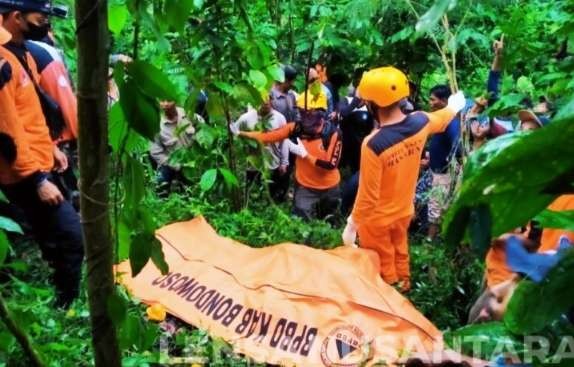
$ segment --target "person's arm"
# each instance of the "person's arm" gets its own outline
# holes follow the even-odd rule
[[[280,144],[280,170],[285,173],[287,168],[289,165],[289,149],[288,140],[283,140]],[[275,123],[274,128],[277,129],[282,127],[287,124],[286,118],[281,114],[277,113],[275,117]]]
[[[16,86],[12,79],[19,77],[8,62],[0,59],[0,131],[5,147],[2,147],[2,154],[1,158],[9,169],[13,171],[17,177],[23,178],[32,173],[34,181],[38,184],[48,177],[48,173],[38,171],[34,172],[34,168],[40,166],[33,158],[34,155],[30,153],[30,145],[26,137],[26,132],[18,114],[14,103],[15,99]]]
[[[332,135],[329,146],[327,150],[327,154],[328,160],[323,160],[313,156],[310,153],[307,157],[313,164],[324,169],[331,170],[337,169],[340,161],[342,149],[342,138],[340,132],[336,132]]]
[[[423,112],[429,120],[429,125],[431,133],[439,133],[445,131],[457,113],[447,107],[434,112]]]
[[[68,77],[68,73],[63,64],[58,62],[52,61],[41,73],[40,85],[57,103],[60,107],[65,122],[68,138],[78,139],[77,105],[77,100]],[[66,131],[62,135],[66,136]]]
[[[295,123],[291,122],[279,128],[268,132],[244,131],[240,131],[239,136],[250,138],[256,140],[262,144],[268,144],[282,141],[290,137],[295,128]]]
[[[429,120],[428,122],[431,134],[435,133],[439,133],[445,131],[449,124],[458,113],[465,107],[466,101],[463,91],[458,91],[457,93],[453,94],[448,98],[448,102],[446,107],[440,110],[433,112],[429,113],[423,112]]]
[[[379,201],[381,178],[383,174],[383,163],[381,157],[374,152],[366,143],[362,148],[359,178],[359,188],[357,196],[351,216],[353,222],[359,227],[363,224],[369,221]]]
[[[504,37],[503,35],[499,41],[495,41],[493,47],[494,52],[494,56],[493,63],[491,69],[493,71],[501,71],[501,64],[502,54],[504,47]]]
[[[500,81],[501,77],[501,62],[502,54],[504,46],[503,42],[503,38],[499,41],[495,41],[493,47],[495,56],[492,65],[491,69],[489,73],[487,84],[488,100],[488,104],[491,105],[495,103],[498,99]]]
[[[289,147],[288,142],[289,141],[285,140],[281,143],[281,147],[280,151],[281,153],[280,162],[280,166],[284,167],[288,167],[289,165]]]

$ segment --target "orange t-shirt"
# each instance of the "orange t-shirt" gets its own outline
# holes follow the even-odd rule
[[[14,143],[16,147],[16,157],[14,162],[8,162],[0,156],[0,184],[14,184],[39,171],[48,172],[52,169],[54,164],[53,155],[53,146],[48,129],[33,82],[23,68],[16,57],[8,50],[0,45],[0,133],[8,136]],[[29,67],[34,71],[33,60],[28,56]]]
[[[414,201],[416,185],[420,168],[420,158],[429,134],[443,132],[456,114],[451,110],[446,108],[432,113],[417,112],[410,114],[401,122],[382,126],[374,130],[363,142],[361,150],[359,189],[352,215],[353,219],[357,225],[367,224],[378,226],[386,226],[397,220],[414,214]]]
[[[485,271],[487,286],[490,287],[503,282],[511,278],[515,273],[508,267],[506,260],[506,248],[505,243],[494,243],[487,253],[486,260],[486,267]]]
[[[574,232],[561,229],[544,229],[542,233],[541,244],[537,252],[544,252],[552,250],[556,250],[560,237],[565,236],[570,240],[570,242],[574,243]],[[574,210],[574,195],[564,195],[557,198],[547,209],[554,211],[559,211]]]
[[[304,158],[297,157],[295,169],[295,177],[298,184],[304,187],[319,190],[323,190],[332,188],[338,185],[340,181],[340,175],[338,167],[342,149],[342,139],[340,129],[334,129],[329,138],[326,147],[324,141],[321,137],[315,138],[301,138],[302,143],[309,154]],[[278,129],[267,132],[243,132],[243,135],[250,137],[257,140],[263,144],[268,144],[284,140],[296,133],[297,124],[293,122],[291,122]]]

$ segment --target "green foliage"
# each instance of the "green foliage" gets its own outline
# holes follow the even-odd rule
[[[525,352],[525,346],[520,338],[510,333],[502,322],[492,322],[488,323],[466,326],[454,331],[445,334],[444,339],[447,345],[454,350],[459,350],[465,355],[472,356],[486,360],[491,360],[504,351],[511,351],[519,356]]]
[[[0,231],[0,266],[2,266],[7,256],[10,249],[10,244],[8,238],[5,233],[6,232]]]
[[[217,177],[217,169],[210,169],[205,172],[202,176],[199,184],[202,191],[206,192],[212,189],[216,181]]]
[[[109,8],[108,14],[108,18],[109,28],[115,36],[120,36],[122,31],[125,27],[128,20],[129,14],[127,7],[123,4],[114,4],[112,3]]]
[[[462,248],[455,251],[444,246],[424,243],[418,244],[412,240],[410,247],[412,282],[413,287],[408,297],[419,310],[440,329],[455,329],[466,322],[471,303],[478,295],[481,285],[484,270],[483,266],[476,256],[466,248]]]
[[[429,31],[432,27],[436,25],[441,17],[445,14],[447,10],[451,10],[456,4],[456,1],[448,0],[437,0],[429,10],[424,14],[420,18],[417,23],[415,28],[417,32],[423,33]]]
[[[535,220],[540,223],[543,228],[549,228],[564,229],[574,231],[574,211],[562,211],[558,212],[549,210],[545,210],[536,216]]]
[[[0,216],[0,230],[1,230],[14,233],[23,234],[23,232],[19,224],[15,222],[15,221],[11,219],[6,217]]]
[[[569,249],[557,266],[551,270],[545,279],[539,284],[526,280],[521,281],[518,287],[514,292],[507,309],[504,319],[504,321],[509,330],[517,334],[527,335],[536,333],[542,330],[561,315],[574,307],[574,297],[564,297],[570,292],[572,280],[574,276],[574,249]],[[536,309],[536,313],[531,311]]]
[[[151,260],[164,273],[167,269],[161,249],[153,234],[158,226],[202,214],[222,234],[256,247],[288,241],[329,249],[340,244],[340,230],[321,222],[305,223],[288,215],[289,207],[272,205],[261,188],[246,188],[242,211],[231,210],[230,195],[244,187],[243,173],[246,166],[263,167],[264,159],[250,142],[231,140],[226,125],[243,112],[247,104],[257,107],[269,86],[284,77],[278,64],[293,63],[302,74],[312,47],[311,63],[319,59],[327,64],[332,79],[340,80],[342,95],[347,84],[361,75],[362,69],[389,63],[405,70],[419,87],[419,103],[433,85],[449,81],[441,52],[449,56],[452,72],[468,96],[481,96],[492,57],[491,42],[504,34],[505,44],[502,96],[497,104],[489,109],[491,116],[514,114],[526,96],[534,100],[543,94],[563,105],[574,92],[572,56],[556,57],[564,41],[571,49],[574,39],[573,5],[569,0],[512,2],[462,0],[458,1],[434,0],[389,2],[377,0],[289,1],[137,0],[109,0],[109,27],[113,37],[112,52],[132,55],[134,38],[138,40],[138,60],[129,65],[117,65],[113,73],[122,97],[110,110],[110,136],[116,253],[117,260],[129,259],[135,274]],[[570,189],[572,166],[572,128],[572,107],[568,108],[545,130],[505,137],[488,145],[469,160],[464,183],[445,225],[449,241],[458,244],[467,233],[476,252],[484,252],[491,236],[523,224],[542,210],[554,197]],[[1,291],[11,294],[11,308],[53,366],[90,364],[88,312],[82,299],[69,314],[56,313],[50,306],[52,298],[40,260],[13,247],[26,261],[13,261],[3,266],[27,282],[15,280]],[[441,328],[456,328],[465,322],[469,304],[479,290],[483,270],[479,260],[464,246],[451,247],[412,245],[413,290],[409,296],[416,306]],[[142,158],[159,129],[159,99],[176,100],[192,116],[200,89],[208,93],[209,124],[196,124],[195,142],[189,149],[178,150],[169,163],[179,164],[192,185],[182,193],[160,201],[151,191],[151,170]],[[159,363],[157,350],[158,326],[144,320],[142,305],[119,293],[108,301],[109,311],[118,327],[126,366]],[[209,360],[209,366],[246,365],[250,362],[231,354],[225,344],[208,338],[206,332],[186,327],[174,337],[175,348]],[[517,316],[528,310],[521,299],[533,292],[546,292],[559,286],[563,278],[557,275],[541,289],[524,281],[511,305],[515,313],[513,330],[545,326],[559,309],[545,309],[532,324],[524,324]],[[74,20],[53,21],[59,45],[64,48],[70,71],[75,75],[76,65]],[[24,359],[12,337],[0,329],[0,359],[10,365],[22,365]],[[461,335],[483,335],[515,342],[501,324],[460,330]],[[549,226],[565,227],[572,221],[564,214],[541,213],[539,218]],[[0,264],[8,252],[8,242],[4,233],[0,231]],[[11,223],[0,220],[0,229],[15,229]],[[303,90],[302,76],[295,85]],[[446,19],[450,25],[449,33],[443,26]],[[531,167],[536,156],[536,170]]]
[[[444,230],[449,244],[456,245],[462,240],[465,228],[469,225],[470,211],[482,206],[489,211],[492,225],[490,232],[485,226],[484,230],[490,233],[489,237],[497,236],[525,224],[552,202],[555,197],[572,190],[574,161],[562,158],[574,156],[574,146],[569,143],[574,137],[574,115],[569,111],[545,128],[532,132],[512,134],[493,140],[469,157],[464,170],[464,182],[445,218]],[[535,170],[532,165],[532,157],[537,157]]]
[[[10,242],[6,232],[10,232],[14,233],[23,234],[23,232],[19,224],[11,219],[6,217],[0,216],[0,270],[3,266],[10,249]]]

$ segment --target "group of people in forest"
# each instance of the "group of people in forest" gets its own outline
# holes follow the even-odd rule
[[[551,104],[544,98],[535,106],[528,100],[517,116],[518,124],[515,128],[509,118],[491,117],[485,112],[499,97],[503,40],[494,42],[494,60],[488,78],[486,94],[475,99],[467,99],[462,91],[453,91],[448,85],[436,85],[429,90],[429,112],[422,110],[414,91],[416,87],[401,70],[388,66],[366,70],[343,97],[331,79],[324,61],[300,71],[289,65],[282,65],[283,75],[264,96],[262,105],[250,107],[227,127],[238,138],[255,140],[265,146],[267,182],[272,199],[280,204],[292,196],[292,214],[305,220],[324,219],[336,225],[336,218],[347,217],[341,238],[345,244],[373,250],[379,255],[381,278],[404,293],[411,289],[408,240],[410,227],[423,216],[428,220],[427,239],[432,242],[439,236],[441,219],[456,185],[463,159],[489,140],[512,131],[544,128],[553,112]],[[0,188],[10,202],[25,218],[39,242],[44,257],[54,269],[57,305],[66,308],[78,296],[84,250],[79,216],[73,203],[78,191],[74,174],[76,143],[78,135],[76,99],[65,64],[50,32],[49,15],[62,15],[47,0],[0,0],[0,184]],[[161,101],[160,132],[150,147],[150,156],[157,169],[161,195],[167,195],[173,179],[187,180],[170,157],[175,151],[193,144],[196,127],[209,119],[204,108],[208,96],[201,91],[195,112],[191,117],[173,101]],[[515,277],[504,262],[504,247],[498,240],[487,257],[488,296],[476,306],[475,320],[496,317],[492,303],[499,300],[493,288]],[[560,235],[567,235],[574,241],[574,233],[546,233],[536,240],[534,225],[530,225],[526,237],[539,244],[544,251],[551,250]],[[574,198],[561,197],[554,205],[563,209],[574,209]],[[252,182],[260,182],[259,173],[250,167],[245,177]],[[118,99],[111,80],[110,105]],[[303,91],[294,91],[297,80],[306,84]]]
[[[65,9],[52,6],[51,1],[31,0],[0,0],[0,190],[10,202],[0,204],[2,215],[10,216],[26,223],[40,245],[43,257],[54,270],[52,281],[56,290],[56,307],[67,308],[79,295],[84,249],[78,206],[78,186],[74,171],[76,166],[78,129],[76,96],[61,51],[55,47],[49,16],[65,16]]]

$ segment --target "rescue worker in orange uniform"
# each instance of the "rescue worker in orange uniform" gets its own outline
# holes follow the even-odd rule
[[[73,203],[75,208],[79,211],[79,192],[75,170],[77,170],[77,142],[78,132],[77,109],[77,101],[66,65],[59,50],[54,47],[52,39],[48,36],[50,28],[50,23],[46,23],[38,28],[36,32],[27,36],[24,46],[33,58],[37,68],[35,72],[39,74],[39,86],[57,105],[61,113],[61,124],[51,131],[52,140],[57,143],[59,148],[67,155],[69,164],[67,170],[57,175],[58,184],[66,187],[65,191],[70,195],[66,198]]]
[[[56,289],[56,306],[66,308],[79,296],[79,292],[83,254],[83,242],[79,217],[69,201],[64,199],[61,189],[53,183],[52,170],[64,171],[67,167],[67,158],[52,141],[36,89],[38,81],[34,61],[22,46],[27,34],[47,21],[47,17],[51,12],[51,1],[23,0],[16,1],[0,0],[0,13],[3,19],[0,53],[0,188],[12,204],[20,208],[26,217],[39,244],[44,258],[54,270],[53,282]],[[5,38],[5,29],[11,34],[11,40]],[[28,68],[22,64],[27,63]]]
[[[282,141],[289,138],[289,150],[297,156],[295,164],[295,173],[296,185],[294,199],[293,214],[307,220],[327,217],[337,212],[340,205],[340,174],[338,169],[342,148],[342,136],[338,127],[326,120],[327,98],[319,84],[319,88],[310,88],[298,98],[297,103],[300,114],[300,121],[290,122],[278,129],[267,132],[257,132],[235,131],[238,135],[254,139],[263,144],[269,144]],[[307,95],[307,103],[305,103],[305,95]],[[297,143],[292,142],[297,138]]]
[[[369,71],[364,74],[358,87],[358,94],[367,104],[368,109],[377,122],[375,130],[362,142],[359,184],[359,190],[353,210],[347,221],[347,225],[343,233],[343,242],[348,245],[354,245],[358,231],[360,247],[375,250],[380,258],[380,270],[382,278],[389,284],[396,284],[400,290],[407,292],[410,288],[410,273],[407,231],[414,212],[414,201],[416,185],[423,148],[430,134],[443,132],[455,116],[465,105],[465,98],[461,91],[449,97],[447,107],[431,113],[419,112],[404,114],[401,109],[401,102],[410,95],[409,83],[405,74],[393,67],[381,67]]]

